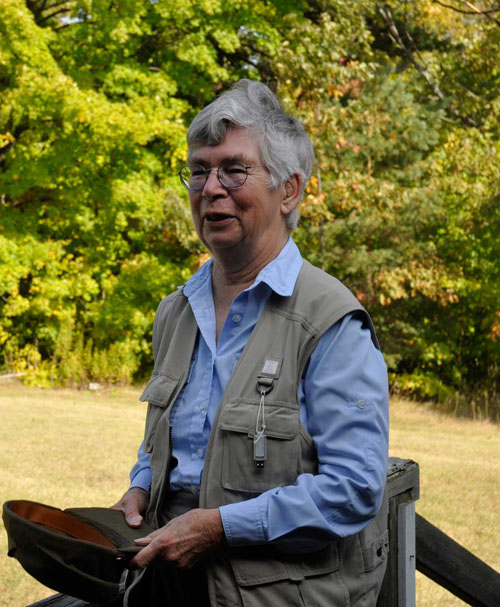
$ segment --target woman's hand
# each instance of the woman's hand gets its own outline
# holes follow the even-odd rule
[[[117,503],[111,507],[114,509],[121,510],[124,514],[127,523],[130,527],[137,528],[142,524],[143,518],[149,503],[149,493],[138,487],[133,487],[127,491]]]
[[[225,536],[220,514],[218,509],[193,509],[173,519],[169,523],[145,537],[136,540],[136,544],[146,547],[132,559],[128,565],[130,569],[143,568],[150,564],[155,558],[161,558],[181,568],[190,568],[210,551],[223,543]]]

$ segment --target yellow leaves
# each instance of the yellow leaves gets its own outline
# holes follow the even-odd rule
[[[314,176],[311,176],[307,185],[306,186],[305,191],[308,193],[313,193],[318,190],[317,189],[319,186],[319,181],[318,177]]]
[[[388,297],[382,293],[381,292],[378,296],[378,300],[379,302],[382,306],[386,306],[390,304],[392,301],[393,300],[389,297]]]
[[[342,89],[336,88],[338,87],[331,85],[333,86],[329,86],[325,87],[325,91],[330,99],[331,98],[337,99],[343,96],[344,93]]]
[[[375,281],[378,288],[378,300],[380,304],[384,306],[389,305],[393,300],[406,299],[408,295],[405,283],[408,277],[407,275],[406,268],[393,268],[386,270],[381,270],[376,277]]]
[[[309,193],[304,198],[300,205],[299,210],[300,215],[305,218],[313,225],[318,225],[325,221],[333,221],[334,216],[330,211],[326,203],[326,193],[317,194]]]
[[[23,373],[32,369],[37,369],[41,362],[41,356],[36,346],[30,344],[19,350],[18,350],[16,358],[11,363],[11,368],[14,373]]]
[[[355,293],[356,298],[361,302],[365,301],[368,297],[366,293],[361,290],[357,290]]]
[[[17,288],[12,289],[12,297],[9,298],[7,302],[3,308],[2,315],[6,318],[12,317],[19,316],[25,312],[30,308],[30,301],[26,298],[22,297],[18,292]]]
[[[197,269],[201,268],[201,266],[205,264],[210,258],[211,257],[210,254],[205,252],[197,256]]]
[[[421,261],[413,260],[394,268],[380,270],[375,277],[375,282],[378,292],[378,299],[381,305],[387,305],[396,300],[403,300],[423,295],[443,306],[458,302],[459,298],[456,286],[448,276],[448,269],[431,256],[427,261],[428,265]]]
[[[343,138],[339,138],[336,143],[335,146],[335,150],[339,150],[343,148],[348,147],[356,154],[358,154],[361,150],[362,149],[360,145],[350,142]]]
[[[493,323],[491,327],[490,333],[490,337],[491,341],[500,340],[500,311],[497,311],[495,314],[497,318],[496,319]]]
[[[15,140],[14,136],[9,132],[2,134],[0,134],[0,149],[14,142]]]

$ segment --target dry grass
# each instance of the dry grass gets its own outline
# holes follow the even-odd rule
[[[390,451],[391,455],[415,460],[420,466],[420,500],[416,503],[417,512],[498,571],[500,571],[500,550],[498,546],[500,503],[500,427],[492,423],[453,418],[433,411],[428,406],[402,401],[392,401],[391,406],[391,432]],[[456,607],[466,605],[461,601],[417,572],[417,607]]]
[[[60,390],[48,391],[26,388],[15,382],[0,385],[0,463],[2,471],[0,482],[0,501],[19,498],[30,499],[61,507],[101,505],[111,505],[126,488],[128,471],[135,460],[135,451],[141,439],[145,409],[138,401],[139,389],[121,389],[99,392]],[[403,401],[394,401],[391,405],[391,454],[419,462],[421,474],[421,498],[417,504],[417,511],[496,569],[500,571],[500,553],[497,542],[500,508],[500,427],[486,422],[474,422],[446,417],[423,406]],[[21,607],[54,593],[30,578],[15,560],[7,558],[5,531],[0,527],[0,607]],[[417,607],[456,607],[464,604],[419,574],[417,581]]]
[[[139,391],[130,389],[95,392],[82,391],[29,389],[18,384],[0,385],[0,467],[2,471],[0,482],[0,501],[11,499],[28,499],[64,508],[74,506],[111,506],[128,487],[128,473],[135,460],[135,452],[142,437],[145,406],[138,402]],[[28,576],[16,561],[6,557],[6,535],[2,524],[0,532],[0,607],[22,607],[54,593]]]

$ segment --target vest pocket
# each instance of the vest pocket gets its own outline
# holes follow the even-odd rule
[[[376,568],[380,564],[384,562],[387,556],[389,544],[388,531],[386,531],[373,540],[370,544],[363,548],[363,559],[365,572],[369,572]]]
[[[337,543],[333,542],[320,550],[309,553],[292,553],[282,550],[278,551],[273,545],[250,546],[229,549],[219,554],[214,563],[216,592],[221,605],[247,607],[319,607],[337,607],[349,605],[341,582],[342,589],[337,592],[336,589],[339,585],[339,552]]]
[[[144,439],[144,448],[146,452],[151,453],[158,423],[170,402],[179,382],[179,378],[173,376],[160,373],[152,376],[140,398],[142,402],[148,401],[148,411],[146,419],[146,423]]]
[[[339,556],[337,543],[333,542],[316,551],[308,553],[291,553],[279,552],[271,546],[259,546],[234,549],[230,552],[230,561],[238,586],[250,586],[274,582],[286,579],[298,582],[307,578],[334,572],[339,569]]]
[[[265,414],[267,455],[263,468],[258,468],[254,459],[254,440],[259,402],[248,399],[239,399],[227,403],[222,412],[219,423],[223,436],[222,485],[224,489],[239,492],[248,497],[249,493],[257,494],[275,487],[293,484],[301,472],[300,459],[299,414],[298,405],[274,401],[265,401]]]

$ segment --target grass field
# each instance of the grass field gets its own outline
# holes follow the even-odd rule
[[[138,400],[139,390],[130,388],[96,392],[62,390],[46,391],[6,382],[0,385],[0,499],[30,499],[64,508],[72,506],[110,506],[127,487],[128,472],[135,459],[135,452],[141,439],[145,408]],[[420,464],[421,498],[417,504],[417,511],[500,572],[500,550],[498,542],[500,506],[500,428],[490,423],[455,419],[433,412],[429,407],[395,399],[391,404],[391,455],[415,460]],[[0,607],[22,607],[54,593],[30,578],[16,561],[6,556],[6,536],[2,525],[0,529]],[[417,607],[453,607],[465,604],[419,574],[417,578]]]

